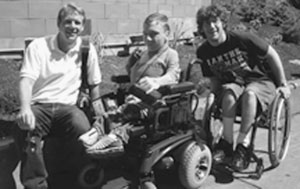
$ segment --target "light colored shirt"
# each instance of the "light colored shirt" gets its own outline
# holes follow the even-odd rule
[[[180,75],[180,71],[179,58],[177,51],[169,47],[166,47],[166,49],[163,49],[155,55],[150,58],[148,54],[148,50],[142,52],[141,56],[137,61],[129,70],[130,77],[131,83],[136,83],[142,78],[147,76],[152,78],[156,78],[157,82],[161,85],[159,86],[170,84],[178,83]]]
[[[66,53],[62,52],[58,47],[57,36],[53,35],[42,38],[38,38],[31,42],[26,50],[23,65],[20,72],[20,77],[26,77],[35,81],[33,86],[31,103],[61,103],[71,105],[76,104],[81,84],[81,63],[82,65],[80,47],[82,42],[82,38],[78,38],[75,46]],[[95,85],[101,83],[101,74],[98,60],[98,56],[94,46],[90,44],[90,49],[87,63],[88,69],[88,83],[91,85]]]

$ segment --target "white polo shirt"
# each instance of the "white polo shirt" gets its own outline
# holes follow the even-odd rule
[[[31,42],[26,50],[23,64],[20,73],[20,78],[25,77],[33,79],[35,82],[33,86],[32,97],[32,103],[61,103],[71,105],[76,104],[81,83],[81,65],[82,63],[81,59],[80,46],[82,42],[82,38],[78,38],[75,46],[66,53],[62,52],[58,47],[57,40],[57,35],[38,38]],[[94,46],[90,44],[90,50],[87,64],[88,66],[88,83],[91,85],[95,85],[101,83],[101,74],[98,60],[98,56]]]

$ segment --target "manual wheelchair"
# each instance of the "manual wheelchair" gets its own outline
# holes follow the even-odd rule
[[[102,97],[103,106],[105,110],[109,110],[112,106],[124,104],[124,96],[127,94],[132,94],[140,99],[143,103],[143,109],[138,104],[134,109],[142,110],[129,112],[125,114],[135,114],[128,116],[133,119],[127,121],[134,126],[129,129],[130,140],[125,146],[125,153],[113,158],[94,158],[94,163],[87,166],[83,169],[79,177],[80,184],[87,188],[93,188],[99,186],[105,181],[104,174],[110,167],[110,162],[117,158],[122,162],[121,164],[131,168],[130,172],[134,172],[137,177],[133,179],[130,188],[142,188],[153,189],[158,187],[155,185],[156,173],[163,169],[173,169],[177,171],[181,185],[188,189],[192,189],[199,188],[210,173],[212,165],[212,158],[210,150],[206,144],[205,134],[201,127],[194,118],[195,108],[192,108],[192,102],[197,102],[198,99],[196,94],[195,85],[191,82],[180,82],[182,83],[172,85],[164,86],[155,91],[148,94],[136,86],[119,87],[116,93],[111,93]],[[119,84],[128,81],[127,77],[121,76],[113,77],[113,81]],[[140,116],[139,111],[147,111],[147,116]]]
[[[255,122],[252,125],[250,145],[250,163],[255,163],[256,165],[254,171],[248,172],[250,178],[256,179],[260,178],[264,171],[277,167],[284,159],[288,151],[289,144],[290,138],[291,116],[290,103],[289,99],[285,99],[281,94],[277,93],[274,99],[270,105],[268,109],[263,112],[259,112],[256,116]],[[222,132],[222,120],[220,104],[220,98],[215,96],[212,92],[207,96],[207,101],[202,122],[202,124],[207,134],[207,144],[213,153],[219,139],[221,138]],[[254,148],[254,144],[257,131],[258,128],[268,129],[268,147],[267,151],[271,165],[266,169],[264,166],[263,158],[258,157],[255,152]],[[235,121],[235,124],[239,124],[241,120],[240,110],[238,110],[238,114]],[[291,88],[296,88],[293,83],[289,83]]]

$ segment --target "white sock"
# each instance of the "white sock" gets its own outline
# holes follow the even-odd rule
[[[237,144],[243,144],[243,146],[248,147],[250,144],[251,136],[251,132],[246,133],[242,133],[240,131],[237,139]]]

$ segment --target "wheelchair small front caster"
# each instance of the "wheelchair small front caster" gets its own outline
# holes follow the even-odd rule
[[[104,171],[102,167],[100,167],[97,163],[93,163],[85,166],[81,171],[78,178],[79,180],[80,185],[85,188],[92,188],[99,187],[102,183],[104,179]]]
[[[250,175],[252,179],[258,180],[260,179],[262,175],[264,170],[263,162],[264,161],[260,158],[257,163],[256,169],[254,174],[252,175]]]
[[[144,181],[146,182],[142,182],[141,185],[140,189],[157,189],[157,188],[153,182],[149,181]]]

